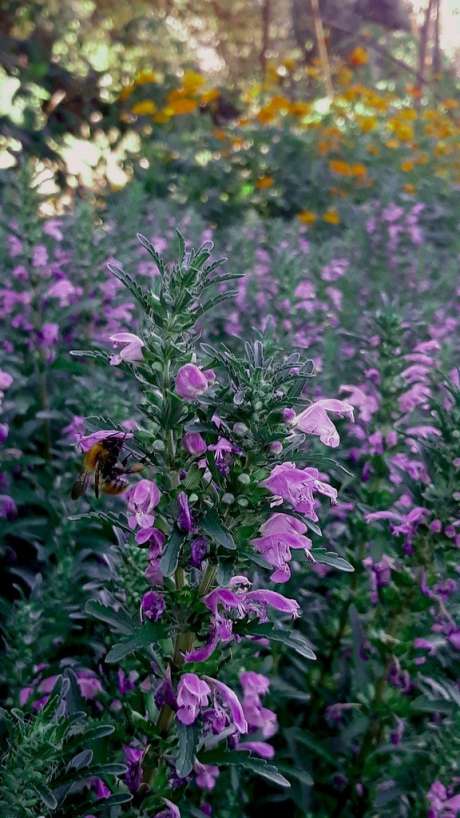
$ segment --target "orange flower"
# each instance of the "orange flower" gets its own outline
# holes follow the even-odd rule
[[[293,102],[289,104],[289,113],[294,116],[299,117],[303,117],[310,113],[311,109],[311,104],[307,102],[297,101],[298,102]]]
[[[416,190],[415,184],[411,183],[405,183],[403,186],[403,190],[407,193],[413,195],[411,194],[415,194]]]
[[[329,167],[330,171],[339,175],[346,176],[351,176],[351,170],[350,165],[346,162],[342,160],[329,160]]]
[[[181,99],[175,99],[170,101],[168,107],[172,110],[173,114],[177,116],[186,115],[192,113],[196,110],[198,106],[198,102],[196,100],[188,98]]]
[[[270,189],[273,185],[274,181],[272,176],[267,175],[263,176],[256,180],[255,185],[257,189],[261,190]]]
[[[351,165],[351,174],[355,177],[360,178],[364,178],[367,174],[367,170],[364,164],[362,163],[355,163]]]
[[[336,225],[340,224],[340,218],[339,214],[335,208],[330,208],[326,210],[322,217],[325,222],[329,224]]]
[[[361,46],[357,46],[351,53],[349,56],[349,60],[351,64],[355,66],[359,66],[367,64],[369,60],[368,52],[365,48]]]
[[[303,210],[297,214],[297,218],[299,222],[306,225],[310,225],[314,224],[317,219],[317,215],[313,211],[309,210]]]
[[[401,170],[405,173],[407,173],[411,172],[414,168],[414,161],[412,160],[404,160],[401,164],[400,166]]]
[[[377,118],[373,115],[363,116],[365,115],[358,115],[356,118],[357,125],[363,133],[367,133],[371,131],[376,128],[377,122]]]

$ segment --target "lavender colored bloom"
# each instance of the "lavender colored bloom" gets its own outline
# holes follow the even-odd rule
[[[100,430],[89,435],[82,437],[79,441],[79,445],[83,453],[85,453],[91,449],[93,445],[107,438],[127,439],[132,437],[132,434],[128,432],[123,432],[116,430],[112,430]]]
[[[314,521],[318,520],[315,510],[315,502],[313,493],[317,491],[327,496],[335,503],[337,499],[337,491],[328,484],[319,479],[319,471],[314,468],[300,469],[290,462],[275,466],[268,478],[262,481],[261,485],[268,489],[277,498],[274,503],[278,504],[284,500],[288,501],[296,511],[301,512]]]
[[[194,364],[190,363],[180,367],[176,376],[175,383],[176,393],[185,400],[193,401],[208,390],[209,386],[209,376]]]
[[[265,759],[269,759],[273,758],[275,754],[275,750],[271,745],[266,742],[258,741],[248,741],[244,742],[239,742],[236,748],[238,750],[247,751],[255,754]]]
[[[203,764],[197,761],[194,764],[195,779],[197,786],[201,789],[208,791],[212,791],[215,786],[216,780],[220,773],[218,766]]]
[[[9,388],[13,382],[13,377],[8,373],[4,371],[0,370],[0,392],[2,392]]]
[[[155,482],[147,479],[142,479],[133,486],[127,493],[128,509],[128,524],[131,529],[135,529],[137,527],[141,529],[151,529],[154,522],[154,516],[153,511],[160,501],[161,494]]]
[[[83,291],[81,287],[75,287],[70,280],[64,278],[56,282],[50,286],[46,293],[47,298],[55,298],[59,300],[60,307],[67,307],[78,298],[82,295]]]
[[[275,582],[285,582],[290,578],[291,572],[289,566],[291,558],[291,549],[303,549],[307,555],[312,545],[311,540],[305,536],[306,526],[295,518],[285,514],[278,513],[273,515],[260,527],[261,537],[252,539],[251,543],[255,548],[275,570],[271,575],[271,579]]]
[[[336,428],[330,419],[328,413],[342,417],[346,417],[353,422],[354,416],[352,404],[336,399],[323,399],[314,403],[302,412],[294,417],[292,421],[292,425],[304,433],[319,436],[321,441],[326,445],[334,448],[339,445],[340,439]]]
[[[88,670],[76,671],[77,683],[82,697],[87,700],[93,699],[104,690],[100,681],[94,673]]]
[[[154,818],[181,818],[181,814],[179,809],[176,804],[175,804],[168,799],[163,797],[162,801],[163,800],[166,805],[167,809],[161,811],[155,814]]]
[[[117,672],[117,683],[118,689],[121,695],[125,695],[135,688],[139,675],[136,671],[130,671],[127,675],[123,669],[119,669]]]
[[[197,432],[185,432],[183,439],[183,445],[187,452],[191,455],[195,456],[199,456],[205,453],[207,449],[206,443],[202,436]]]
[[[95,778],[90,779],[90,785],[94,792],[98,800],[103,799],[109,798],[112,794],[109,788],[102,779],[98,777],[93,777]]]
[[[142,360],[143,356],[142,349],[145,343],[136,335],[129,332],[119,332],[110,336],[110,340],[116,349],[120,348],[120,351],[110,357],[110,362],[111,366],[118,365],[123,362],[137,362]]]
[[[201,568],[202,563],[208,553],[209,549],[209,545],[207,539],[204,537],[197,537],[192,540],[190,547],[191,549],[191,557],[190,562],[193,567],[197,568]]]
[[[0,519],[6,519],[10,520],[14,519],[17,515],[17,507],[15,502],[11,496],[7,495],[0,495]]]
[[[4,443],[7,440],[9,432],[9,425],[5,423],[0,423],[0,444]]]
[[[209,699],[211,692],[209,685],[194,673],[186,673],[181,676],[178,687],[177,696],[177,703],[178,707],[177,714],[177,718],[182,724],[189,725],[195,722],[199,714],[201,707],[208,705]]]
[[[125,775],[126,784],[130,792],[134,794],[140,787],[142,780],[142,762],[145,749],[130,745],[123,747],[123,755],[125,763],[128,765],[128,769]]]
[[[242,706],[234,691],[222,682],[207,676],[202,677],[208,682],[215,696],[218,696],[224,706],[228,708],[230,712],[231,721],[235,726],[239,733],[247,733],[248,729],[248,725],[244,713]]]
[[[183,492],[179,492],[177,499],[178,505],[178,514],[177,523],[179,528],[183,531],[188,533],[192,530],[193,526],[191,514],[187,495]]]
[[[155,591],[148,591],[142,597],[140,613],[141,615],[141,620],[144,618],[154,622],[159,620],[165,611],[165,602],[162,595]]]

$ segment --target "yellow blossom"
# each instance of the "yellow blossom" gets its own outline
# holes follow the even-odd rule
[[[134,82],[135,85],[140,85],[159,82],[160,77],[157,73],[152,70],[145,69],[139,72],[136,76]]]
[[[132,113],[139,115],[154,115],[157,111],[157,106],[153,100],[141,100],[133,105],[131,109]]]
[[[212,88],[202,93],[200,99],[200,103],[204,105],[208,104],[214,101],[219,98],[220,94],[219,89]]]
[[[339,214],[335,208],[331,208],[326,210],[322,217],[325,222],[329,224],[336,225],[340,224],[340,218]]]
[[[184,91],[188,94],[193,94],[197,92],[205,82],[205,78],[200,74],[192,70],[187,70],[184,74],[182,84]]]
[[[297,218],[300,223],[308,225],[314,224],[317,219],[317,215],[312,211],[307,209],[302,211],[297,214]]]
[[[359,66],[367,64],[369,60],[368,52],[363,46],[358,46],[350,53],[349,58],[350,63],[355,66]]]
[[[402,171],[406,173],[411,172],[414,168],[414,161],[412,160],[405,160],[401,163],[400,167]]]
[[[377,125],[377,119],[375,115],[370,115],[366,116],[362,115],[357,115],[356,120],[358,126],[363,133],[367,133],[375,129]]]

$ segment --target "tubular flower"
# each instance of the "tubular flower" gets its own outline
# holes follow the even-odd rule
[[[143,356],[142,349],[145,343],[136,335],[129,332],[121,332],[110,335],[110,339],[116,349],[121,347],[120,351],[110,357],[110,362],[111,366],[118,365],[123,362],[137,362],[141,360]]]
[[[175,381],[176,393],[185,400],[194,400],[206,392],[215,378],[214,373],[209,370],[204,372],[192,362],[184,365],[178,370]]]
[[[354,418],[353,406],[345,401],[334,399],[322,399],[317,401],[295,417],[291,423],[294,427],[307,434],[312,434],[320,437],[321,442],[330,447],[336,448],[340,442],[340,438],[336,428],[330,419],[328,413],[341,417],[345,417],[353,422]]]
[[[299,469],[292,463],[288,462],[275,467],[267,478],[260,484],[271,492],[276,497],[271,505],[278,505],[284,500],[290,503],[295,510],[304,514],[313,521],[317,521],[318,517],[315,511],[315,503],[314,492],[316,491],[329,497],[334,504],[337,499],[337,491],[333,487],[319,479],[319,471],[314,468]],[[300,533],[296,527],[296,523],[290,523],[298,533]]]

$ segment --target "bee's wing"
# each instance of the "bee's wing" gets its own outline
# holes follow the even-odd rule
[[[89,472],[83,471],[73,485],[71,491],[71,498],[75,500],[82,496],[85,492],[87,488],[90,477]]]
[[[99,494],[100,474],[100,465],[98,461],[95,472],[95,492],[96,498],[99,498]]]

